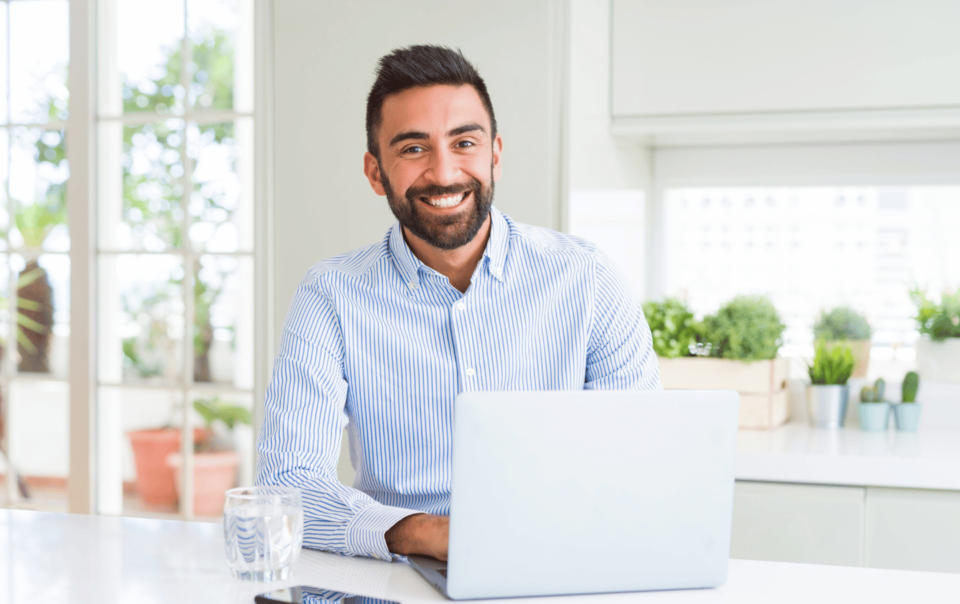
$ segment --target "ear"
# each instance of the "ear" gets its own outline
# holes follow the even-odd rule
[[[493,157],[492,166],[493,178],[494,182],[499,181],[501,174],[501,155],[503,146],[501,134],[498,134],[493,142],[493,146],[492,153]]]
[[[380,166],[375,156],[368,152],[364,153],[364,172],[372,188],[377,195],[383,196],[387,195],[382,183],[382,176],[380,170]]]

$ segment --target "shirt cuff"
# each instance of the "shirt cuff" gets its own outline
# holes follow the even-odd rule
[[[394,525],[405,517],[424,512],[378,504],[371,504],[359,511],[353,518],[346,527],[345,540],[348,551],[359,555],[374,557],[382,560],[391,561],[396,559],[389,551],[385,539],[385,533]]]

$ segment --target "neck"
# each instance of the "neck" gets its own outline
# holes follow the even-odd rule
[[[458,248],[451,250],[439,249],[422,240],[405,228],[402,229],[406,242],[416,257],[427,266],[446,276],[454,287],[462,293],[466,292],[476,267],[483,255],[491,229],[491,217],[489,214],[474,238],[468,243]]]

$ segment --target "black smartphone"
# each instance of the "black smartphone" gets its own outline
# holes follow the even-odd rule
[[[354,595],[322,588],[306,586],[296,586],[257,595],[255,599],[255,604],[401,604],[395,601],[365,596]]]

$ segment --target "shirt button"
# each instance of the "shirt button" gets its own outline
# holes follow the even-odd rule
[[[456,304],[456,308],[459,310],[465,310],[466,306],[464,302],[461,301]]]
[[[475,372],[473,368],[468,368],[470,367],[466,368],[465,373],[468,377],[473,377],[475,374]]]
[[[413,281],[412,281],[407,285],[411,288],[409,289],[416,289],[417,287],[417,282]]]

